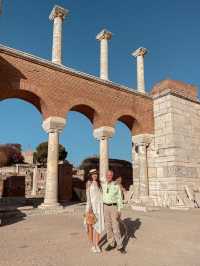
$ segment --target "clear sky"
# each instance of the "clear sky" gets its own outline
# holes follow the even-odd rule
[[[145,0],[141,1],[131,0],[121,1],[112,0],[3,0],[3,14],[0,18],[0,43],[50,60],[52,43],[52,24],[48,19],[49,14],[55,3],[69,9],[71,15],[64,21],[63,40],[63,65],[97,76],[99,75],[99,46],[94,36],[104,27],[113,32],[113,37],[110,43],[110,80],[131,87],[136,87],[136,70],[135,59],[131,56],[131,52],[141,46],[148,48],[149,52],[145,57],[145,76],[147,90],[150,90],[155,83],[165,78],[177,79],[194,84],[199,87],[200,81],[199,71],[200,67],[200,0],[194,0]],[[42,119],[40,114],[33,106],[20,100],[13,99],[0,102],[0,116],[1,120],[0,143],[15,142],[23,144],[23,149],[34,149],[37,144],[47,139],[46,133],[42,131],[41,126]],[[61,143],[65,146],[69,153],[68,159],[76,165],[87,156],[98,154],[98,142],[92,137],[92,127],[88,119],[78,113],[70,112],[67,121],[67,125],[61,136]],[[110,157],[131,160],[131,135],[128,129],[121,123],[117,123],[115,137],[111,140],[110,151]]]

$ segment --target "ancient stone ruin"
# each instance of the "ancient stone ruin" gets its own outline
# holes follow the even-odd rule
[[[92,122],[94,138],[99,142],[99,155],[100,163],[99,168],[101,181],[104,182],[106,173],[109,167],[109,141],[115,133],[115,124],[119,121],[123,122],[130,130],[132,137],[133,171],[133,183],[128,196],[128,201],[134,208],[147,207],[166,207],[183,209],[192,207],[199,207],[200,203],[200,102],[197,96],[197,87],[174,80],[164,80],[155,85],[149,94],[145,89],[144,64],[144,56],[147,52],[147,48],[139,47],[132,55],[137,58],[137,88],[133,89],[115,83],[109,80],[108,44],[113,34],[104,28],[96,37],[100,44],[100,77],[96,77],[67,67],[62,64],[62,28],[64,20],[69,11],[59,6],[54,6],[49,18],[53,21],[53,38],[52,61],[47,60],[7,47],[0,45],[0,66],[1,70],[0,81],[0,100],[11,98],[17,98],[22,99],[32,104],[41,112],[43,119],[42,127],[48,135],[48,156],[44,202],[39,208],[59,208],[58,197],[58,154],[59,136],[66,125],[67,113],[72,110],[83,114]]]

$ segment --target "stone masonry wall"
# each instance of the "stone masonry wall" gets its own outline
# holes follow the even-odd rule
[[[184,186],[186,185],[193,190],[197,190],[200,186],[200,102],[187,98],[169,92],[165,94],[154,98],[154,114],[155,132],[154,139],[150,145],[147,152],[148,160],[148,171],[150,196],[157,196],[168,199],[170,201],[175,201],[177,195],[183,195],[185,190]]]

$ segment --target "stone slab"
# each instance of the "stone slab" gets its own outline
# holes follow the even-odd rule
[[[186,211],[190,209],[189,208],[184,206],[180,207],[182,206],[174,206],[169,208],[172,210],[179,210],[184,211],[182,210]]]
[[[194,195],[192,190],[186,185],[184,187],[187,195],[190,200],[194,200]]]
[[[147,207],[145,206],[131,205],[132,210],[137,211],[147,212]]]
[[[200,208],[200,192],[196,192],[195,195],[195,201],[197,205],[198,208]]]

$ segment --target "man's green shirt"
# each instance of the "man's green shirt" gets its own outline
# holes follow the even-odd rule
[[[123,208],[123,204],[122,195],[121,189],[119,185],[112,181],[113,182],[107,183],[107,182],[102,185],[103,191],[103,201],[105,204],[109,204],[116,203],[119,211]]]

